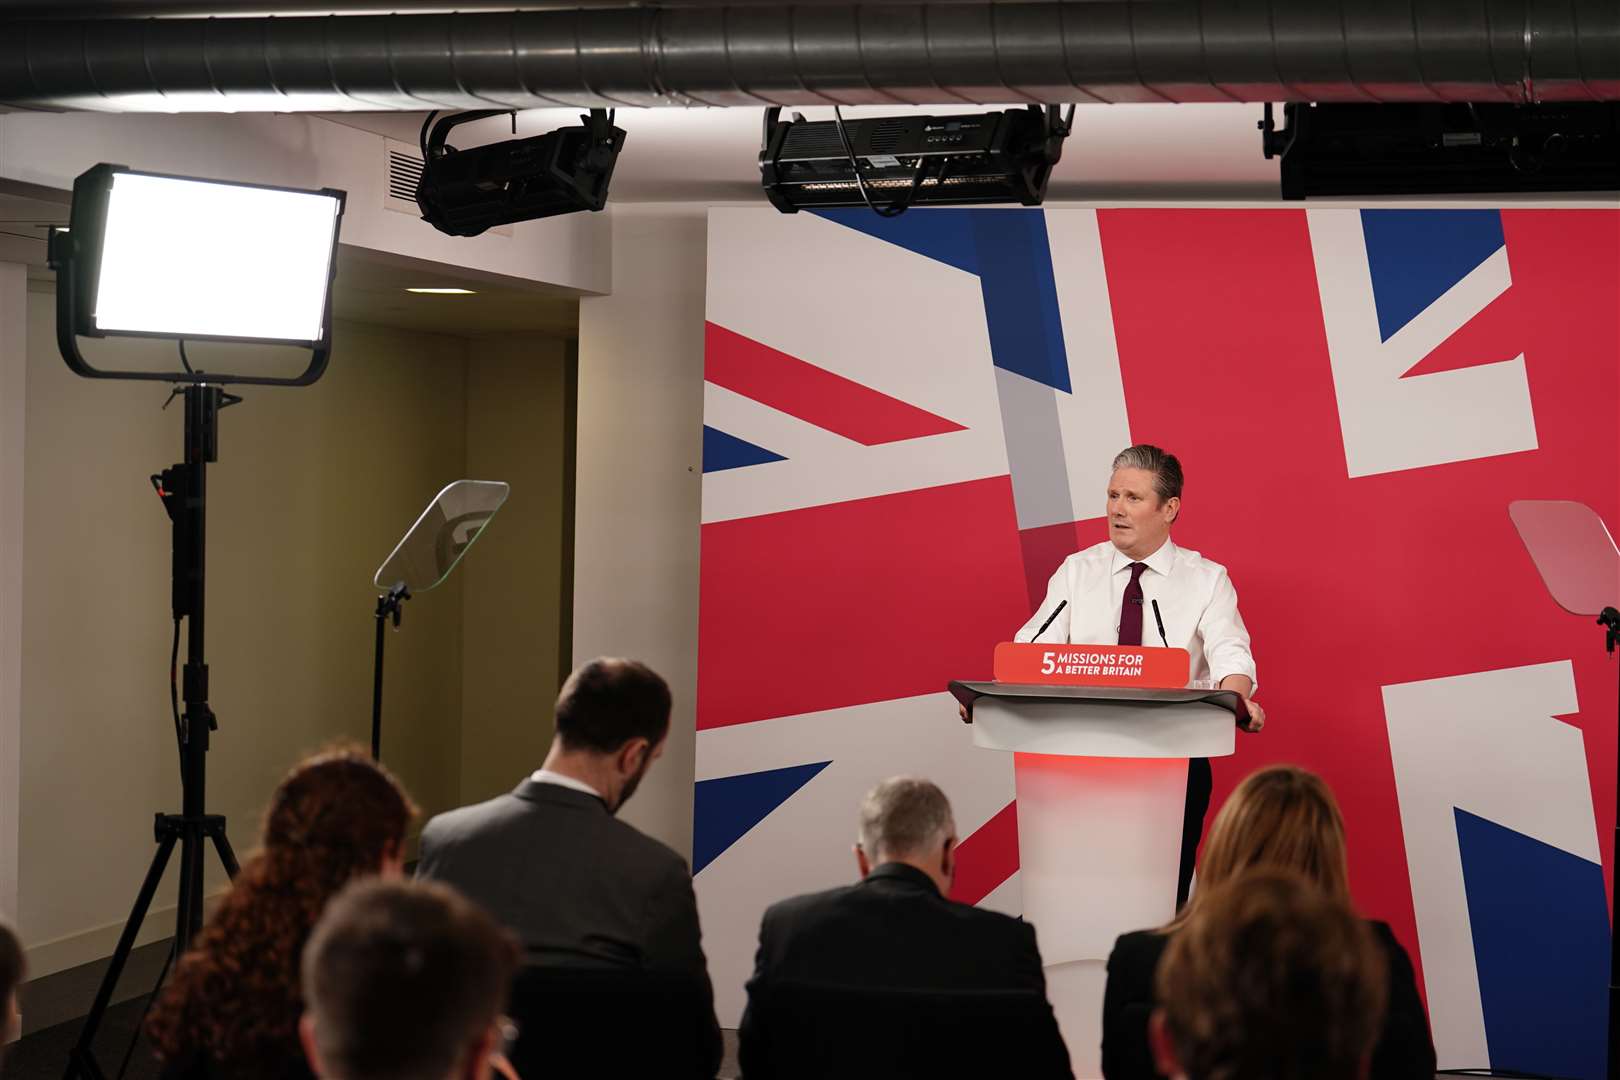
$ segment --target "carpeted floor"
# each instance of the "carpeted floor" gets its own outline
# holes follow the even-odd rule
[[[78,1038],[83,1021],[77,1019],[27,1035],[12,1047],[6,1056],[4,1072],[7,1080],[60,1080],[65,1074],[70,1052]],[[116,1078],[133,1034],[141,1019],[145,998],[137,998],[109,1008],[96,1039],[96,1057],[103,1073],[110,1078]],[[123,1077],[127,1080],[155,1080],[160,1074],[143,1041],[137,1046]]]
[[[75,1020],[28,1035],[18,1042],[5,1057],[4,1074],[7,1080],[60,1080],[64,1077],[70,1052],[79,1035],[83,1020]],[[131,1038],[140,1021],[145,998],[139,998],[112,1007],[106,1015],[97,1038],[97,1060],[109,1080],[115,1079]],[[123,1080],[155,1080],[160,1074],[142,1039],[131,1059]],[[726,1057],[720,1073],[722,1080],[737,1077],[735,1031],[725,1031]]]

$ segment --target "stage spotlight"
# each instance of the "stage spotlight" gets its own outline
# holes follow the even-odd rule
[[[51,232],[49,259],[58,276],[58,337],[65,359],[76,374],[192,382],[194,372],[117,372],[92,368],[79,353],[76,336],[126,336],[287,344],[315,350],[309,369],[296,379],[210,373],[210,381],[291,384],[313,382],[323,368],[330,343],[330,293],[345,193],[330,189],[313,191],[231,183],[134,171],[118,165],[99,164],[75,179],[69,228]]]
[[[1285,104],[1283,129],[1276,130],[1271,105],[1266,105],[1260,126],[1266,158],[1281,157],[1281,192],[1284,199],[1357,195],[1609,191],[1620,189],[1620,105],[1609,102],[1565,102],[1533,105],[1491,104]]]
[[[494,226],[584,210],[599,211],[605,207],[612,173],[626,133],[613,125],[614,112],[593,108],[577,128],[563,128],[538,136],[462,150],[444,144],[449,132],[458,125],[507,113],[500,111],[475,111],[448,116],[435,122],[431,113],[423,127],[421,145],[425,166],[415,194],[424,220],[449,235],[475,236]]]
[[[772,204],[789,214],[803,208],[864,205],[885,216],[895,216],[911,206],[1010,203],[1032,206],[1041,204],[1052,168],[1060,159],[1063,144],[1072,126],[1073,105],[1064,117],[1055,104],[1024,109],[951,116],[899,116],[844,120],[836,108],[834,121],[807,122],[797,113],[787,122],[780,121],[781,108],[766,109],[760,164],[763,187]]]

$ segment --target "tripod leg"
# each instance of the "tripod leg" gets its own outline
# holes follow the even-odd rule
[[[188,828],[180,841],[179,893],[176,916],[175,947],[183,954],[189,947],[201,923],[201,896],[203,889],[201,866],[201,836]]]
[[[239,874],[239,865],[224,830],[221,828],[211,834],[218,855],[229,877],[233,879]]]
[[[65,1078],[71,1080],[77,1076],[99,1078],[102,1074],[93,1057],[92,1044],[134,945],[135,940],[164,874],[176,842],[174,834],[162,836],[129,918],[120,937],[95,999],[70,1056]]]

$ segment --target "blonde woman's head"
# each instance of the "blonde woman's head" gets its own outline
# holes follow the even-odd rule
[[[1274,868],[1295,872],[1315,884],[1328,896],[1349,906],[1350,899],[1343,818],[1331,790],[1320,777],[1294,765],[1274,765],[1259,770],[1246,777],[1226,800],[1216,817],[1198,865],[1198,888],[1182,919],[1196,906],[1197,897],[1252,868]]]

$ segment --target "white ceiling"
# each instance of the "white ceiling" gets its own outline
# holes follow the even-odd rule
[[[384,256],[379,253],[345,246],[340,249],[333,294],[334,312],[340,319],[425,332],[472,336],[502,333],[537,333],[555,337],[571,337],[578,332],[578,296],[565,289],[509,279],[480,276],[458,268]],[[411,287],[462,288],[474,290],[473,295],[425,295],[406,292]]]

